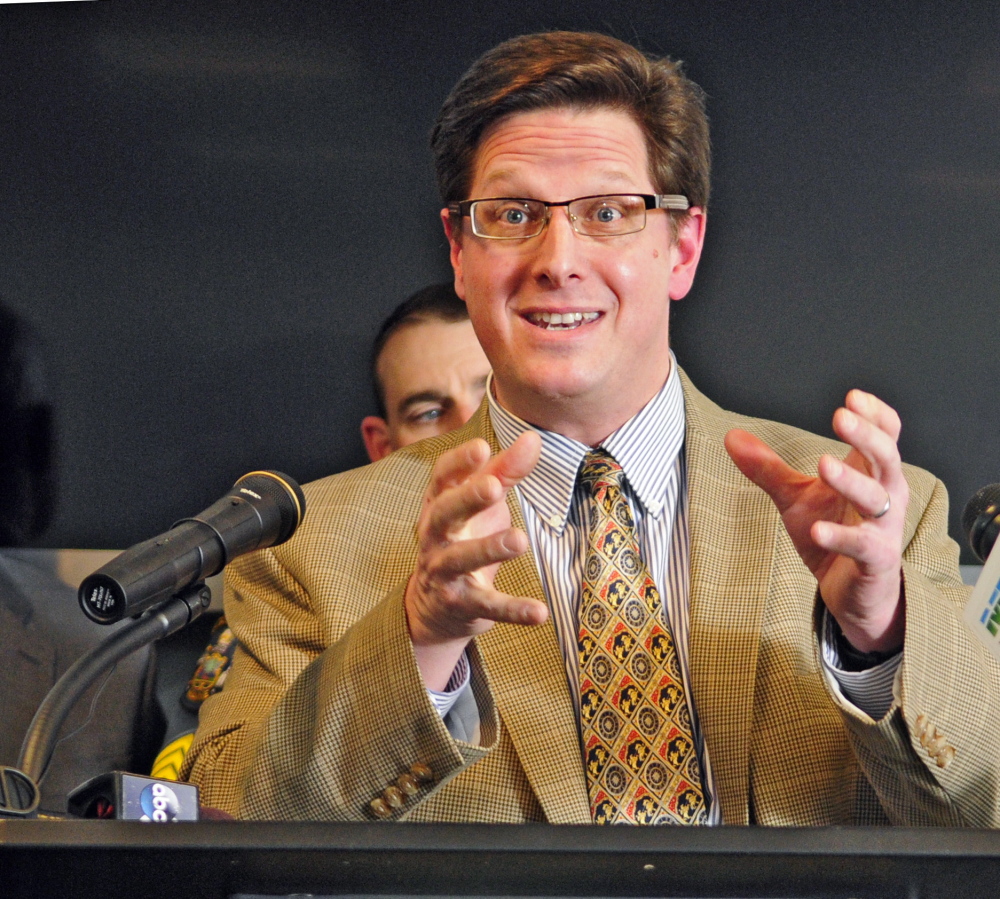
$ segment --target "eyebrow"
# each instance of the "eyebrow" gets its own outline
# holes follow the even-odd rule
[[[412,407],[423,402],[438,403],[444,405],[453,400],[450,395],[437,391],[428,390],[408,395],[397,404],[397,414],[401,416]],[[484,391],[488,380],[489,372],[474,382],[476,387],[482,387]]]
[[[398,414],[402,415],[411,407],[420,403],[431,402],[444,403],[450,398],[446,395],[437,391],[424,391],[412,394],[403,398],[399,403],[397,408]]]

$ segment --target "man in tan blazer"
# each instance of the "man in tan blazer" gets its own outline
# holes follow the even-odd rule
[[[371,466],[307,485],[307,520],[288,544],[240,559],[230,570],[225,610],[242,646],[225,690],[206,703],[186,771],[202,788],[203,802],[248,818],[591,822],[574,682],[574,622],[565,622],[565,582],[572,586],[590,501],[570,483],[563,517],[540,503],[562,457],[578,460],[599,445],[621,462],[642,549],[661,546],[663,559],[645,559],[666,599],[660,612],[675,634],[712,823],[785,825],[869,823],[995,825],[1000,814],[993,751],[999,729],[1000,668],[960,623],[965,595],[945,527],[947,500],[940,482],[898,459],[896,413],[875,397],[853,390],[832,420],[841,443],[723,411],[699,393],[678,368],[668,348],[669,305],[688,293],[701,254],[708,194],[708,137],[700,93],[670,60],[650,61],[626,44],[603,36],[556,33],[514,39],[480,58],[446,100],[432,138],[456,283],[494,372],[487,400],[464,429],[402,450]],[[669,515],[642,482],[671,453],[676,497]]]

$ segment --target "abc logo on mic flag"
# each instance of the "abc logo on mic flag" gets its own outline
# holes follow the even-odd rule
[[[143,814],[139,820],[143,821],[165,823],[177,820],[180,812],[180,804],[174,791],[164,783],[156,782],[145,787],[140,796],[140,804]]]

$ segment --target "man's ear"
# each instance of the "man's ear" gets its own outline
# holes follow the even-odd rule
[[[391,443],[389,426],[385,420],[377,416],[366,416],[361,423],[361,434],[368,455],[371,462],[376,462],[388,455],[394,450]]]
[[[673,248],[675,257],[671,273],[669,295],[671,299],[678,300],[686,296],[692,286],[704,243],[706,215],[700,207],[691,207],[687,216],[678,226]]]
[[[464,301],[465,300],[464,281],[462,270],[462,223],[460,218],[452,217],[448,209],[441,209],[441,217],[444,230],[450,246],[450,259],[454,272],[454,286],[456,294]]]

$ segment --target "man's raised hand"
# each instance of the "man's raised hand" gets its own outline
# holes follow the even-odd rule
[[[799,554],[817,578],[821,596],[850,643],[862,652],[897,649],[903,642],[905,615],[901,578],[902,535],[909,492],[897,446],[901,423],[896,412],[876,396],[853,389],[833,418],[834,432],[852,448],[843,461],[826,454],[819,459],[817,478],[806,476],[787,465],[761,439],[737,429],[726,434],[726,450],[743,473],[770,495]]]
[[[492,458],[485,440],[474,439],[442,455],[434,466],[417,527],[418,561],[404,594],[407,620],[418,664],[429,689],[443,690],[468,642],[498,621],[527,625],[537,625],[547,620],[547,607],[537,599],[509,596],[493,589],[493,580],[500,563],[524,554],[530,544],[523,531],[513,528],[506,502],[507,492],[531,472],[539,458],[541,442],[536,432],[530,431]]]

